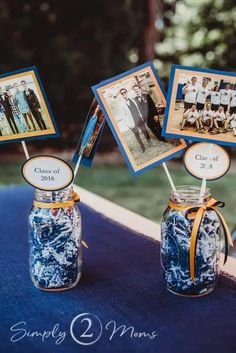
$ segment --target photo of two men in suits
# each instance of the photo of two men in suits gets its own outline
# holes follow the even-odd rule
[[[173,139],[166,139],[162,134],[164,114],[166,103],[165,92],[160,79],[157,74],[155,69],[151,63],[146,63],[100,83],[92,87],[95,96],[104,114],[106,120],[117,142],[123,156],[132,172],[136,175],[171,158],[183,150],[186,146],[185,140]]]
[[[178,144],[176,140],[172,141],[167,141],[162,135],[162,118],[163,120],[165,106],[158,94],[152,81],[148,74],[139,77],[137,76],[128,79],[119,85],[118,94],[113,87],[111,91],[107,93],[107,99],[122,134],[137,165],[144,163],[168,151]]]

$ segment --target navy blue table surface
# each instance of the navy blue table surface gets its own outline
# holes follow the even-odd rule
[[[29,275],[28,253],[27,218],[32,203],[33,191],[29,186],[0,188],[1,247],[0,266],[1,293],[0,298],[1,317],[0,332],[0,352],[45,353],[72,353],[76,352],[113,353],[197,353],[201,352],[214,353],[236,353],[235,329],[236,307],[236,282],[222,275],[215,291],[207,296],[195,299],[176,296],[166,291],[162,277],[159,256],[159,243],[149,240],[126,229],[81,204],[80,206],[83,222],[83,237],[90,247],[83,251],[83,275],[77,288],[62,292],[46,292],[36,289],[31,282]],[[82,317],[87,319],[81,323],[81,319],[75,319],[73,327],[74,339],[70,332],[71,323],[79,314],[87,314]],[[60,331],[66,335],[60,344],[56,344],[56,337]],[[126,325],[112,335],[114,324],[118,326]],[[97,342],[90,345],[83,345],[79,342],[91,342],[97,338]],[[12,327],[24,328],[26,331],[12,331]],[[17,332],[19,340],[15,342],[10,341]],[[123,335],[119,335],[125,326],[129,329]],[[42,335],[45,330],[50,332],[42,340]],[[58,324],[58,329],[51,334],[53,327]],[[158,335],[152,339],[154,330]],[[31,335],[37,331],[38,335]]]

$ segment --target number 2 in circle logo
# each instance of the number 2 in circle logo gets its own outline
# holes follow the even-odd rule
[[[70,332],[71,336],[75,342],[81,345],[91,345],[97,342],[101,337],[103,331],[103,327],[101,322],[99,318],[95,315],[90,313],[84,313],[77,315],[72,321],[70,327]]]

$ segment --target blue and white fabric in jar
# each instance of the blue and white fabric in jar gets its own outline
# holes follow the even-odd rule
[[[77,285],[81,276],[82,259],[81,240],[81,214],[74,200],[74,193],[72,187],[57,191],[48,191],[36,190],[34,203],[29,216],[29,230],[30,252],[30,270],[31,278],[35,286],[41,289],[48,290],[62,290],[71,288]]]
[[[190,296],[199,296],[207,294],[213,290],[219,276],[220,268],[219,264],[220,260],[220,242],[223,231],[221,220],[217,212],[213,209],[207,209],[205,210],[198,230],[194,261],[195,267],[195,277],[193,280],[190,273],[190,240],[195,219],[197,213],[187,214],[187,208],[196,206],[199,207],[206,205],[211,198],[210,191],[207,189],[200,205],[199,200],[200,189],[197,187],[185,186],[177,188],[177,192],[172,192],[169,205],[165,211],[162,219],[161,230],[161,262],[165,281],[167,289],[176,294]],[[171,204],[176,206],[171,207]]]

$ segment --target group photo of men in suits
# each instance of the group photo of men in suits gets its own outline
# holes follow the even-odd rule
[[[41,105],[36,93],[36,88],[30,88],[30,85],[24,80],[17,81],[12,84],[8,84],[4,81],[0,83],[0,136],[20,134],[30,132],[38,131],[47,129],[46,123],[44,119]]]
[[[162,100],[155,85],[150,76],[147,74],[140,77],[136,76],[127,79],[112,87],[109,92],[106,92],[108,103],[111,109],[114,120],[116,121],[125,141],[137,165],[138,164],[142,164],[170,150],[179,143],[175,140],[168,140],[162,136],[162,123],[164,115],[165,104]]]
[[[196,76],[191,76],[182,86],[181,91],[182,95],[181,100],[181,104],[177,102],[175,110],[176,111],[176,115],[179,119],[179,127],[181,131],[193,131],[200,134],[227,134],[232,136],[236,136],[236,91],[235,82],[230,82],[223,80],[216,81],[210,77],[201,78]]]

